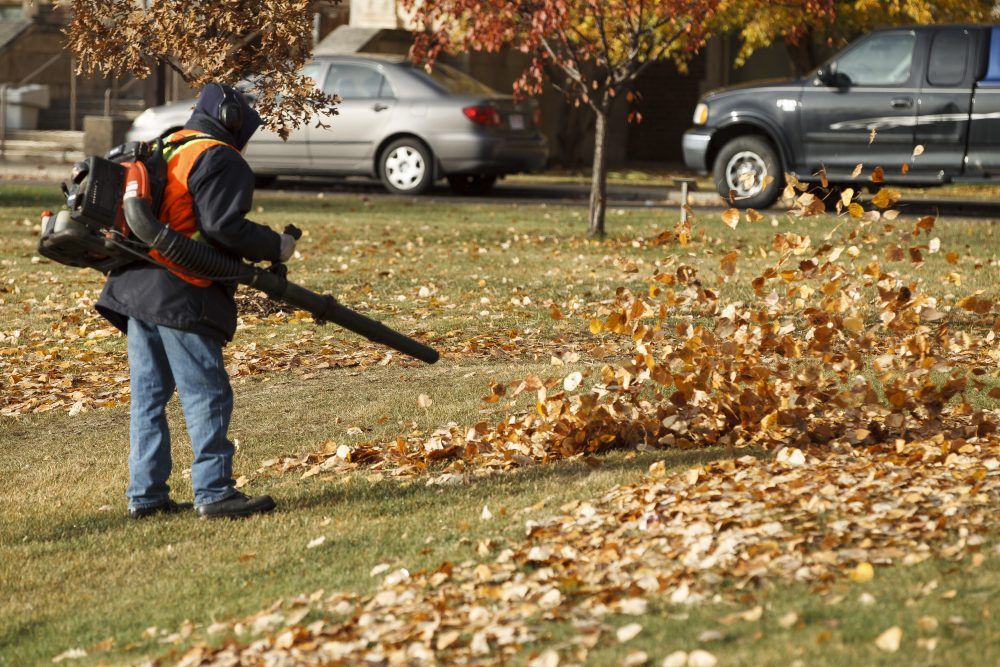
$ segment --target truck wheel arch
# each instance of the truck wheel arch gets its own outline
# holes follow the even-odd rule
[[[782,168],[787,171],[791,165],[790,155],[783,141],[779,140],[777,135],[765,126],[755,123],[743,121],[738,121],[722,127],[713,134],[706,155],[706,169],[712,171],[718,152],[730,141],[735,138],[753,135],[763,138],[775,148],[782,161]]]

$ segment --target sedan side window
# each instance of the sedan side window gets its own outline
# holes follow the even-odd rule
[[[362,99],[376,99],[392,95],[384,76],[376,70],[365,66],[344,64],[332,64],[329,69],[323,89],[326,93],[340,96],[343,100]]]
[[[299,72],[300,76],[312,79],[314,83],[318,83],[318,79],[322,69],[322,63],[312,62],[305,64]]]
[[[837,75],[846,77],[850,86],[895,86],[904,84],[909,80],[913,56],[915,37],[913,33],[900,33],[878,34],[870,37],[837,60]]]

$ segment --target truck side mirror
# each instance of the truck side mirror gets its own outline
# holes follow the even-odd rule
[[[819,81],[826,86],[832,87],[840,85],[842,82],[842,77],[838,76],[837,65],[836,61],[831,61],[816,71],[816,76]]]

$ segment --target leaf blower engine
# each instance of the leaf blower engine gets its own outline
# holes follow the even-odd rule
[[[104,157],[92,156],[74,165],[71,184],[62,184],[67,207],[55,214],[43,212],[39,253],[57,262],[71,266],[93,268],[105,273],[138,261],[166,265],[149,254],[153,250],[172,263],[171,269],[193,277],[219,282],[247,285],[263,292],[270,298],[311,313],[317,322],[332,322],[374,341],[428,363],[437,362],[438,351],[344,306],[331,296],[310,291],[288,280],[286,265],[277,263],[266,268],[249,264],[204,242],[188,238],[160,222],[155,213],[162,196],[167,174],[159,141],[151,143],[131,142],[115,148]],[[290,224],[284,231],[299,239],[301,232]]]

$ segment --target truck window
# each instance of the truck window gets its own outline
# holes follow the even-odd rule
[[[898,32],[873,35],[846,53],[836,61],[838,75],[845,75],[848,79],[851,86],[890,86],[904,84],[909,80],[914,48],[915,37],[913,33]]]
[[[928,68],[927,80],[930,85],[937,86],[956,86],[965,81],[968,57],[969,35],[967,30],[943,30],[935,34],[932,43]]]

